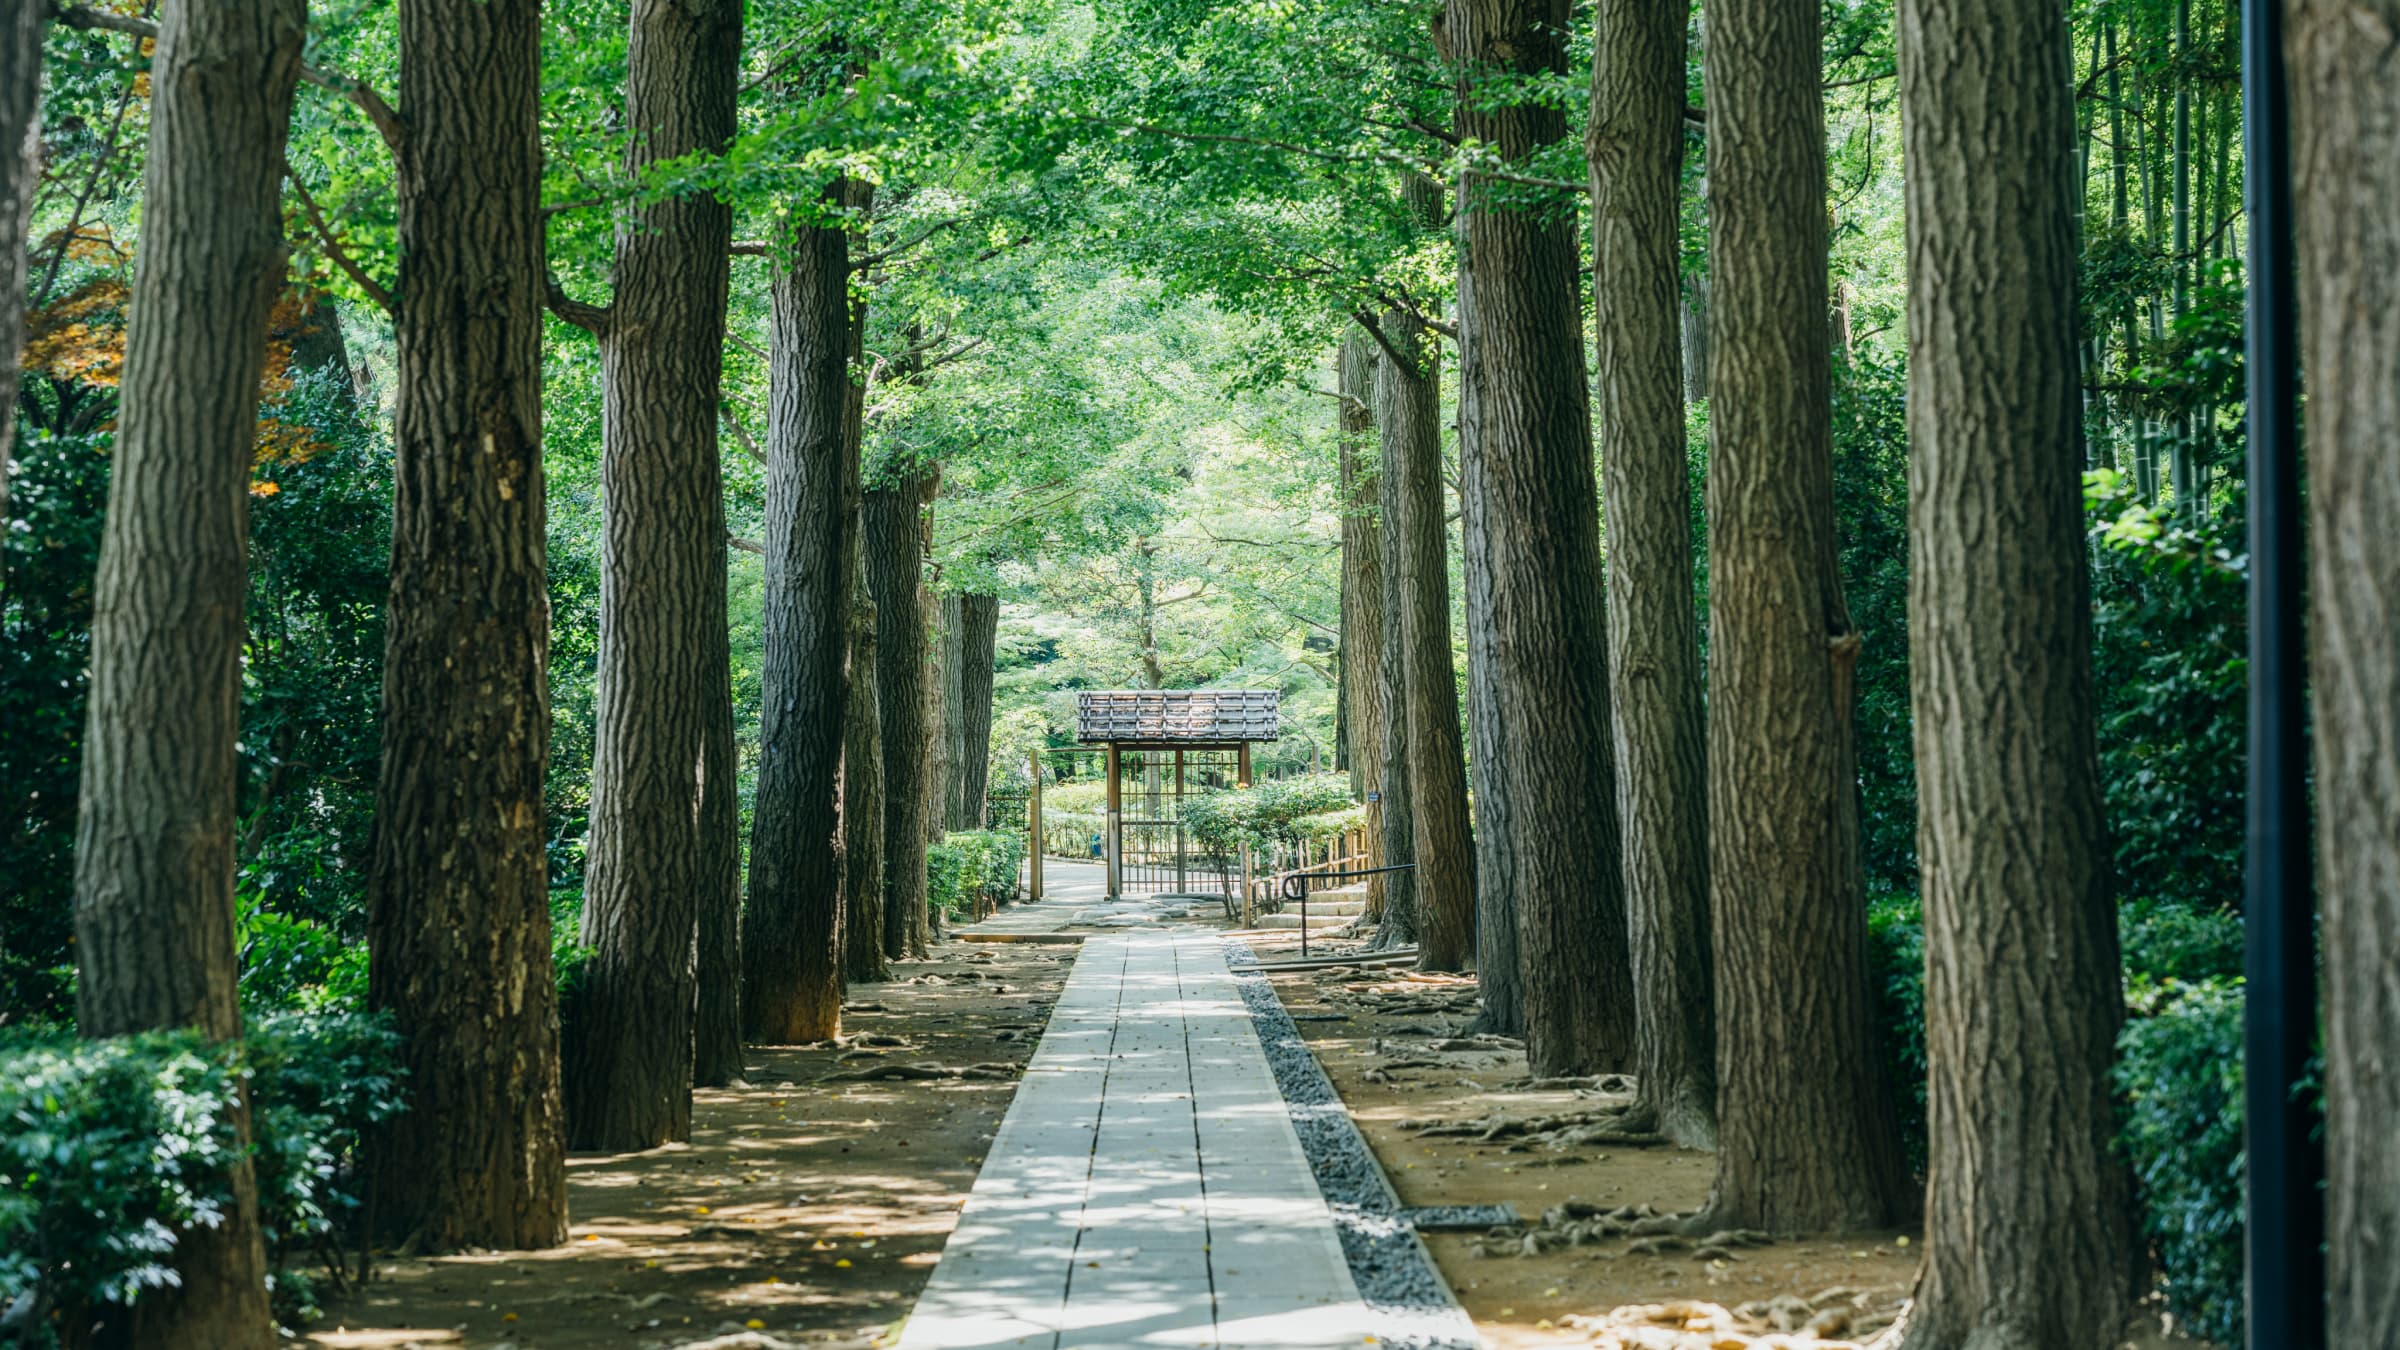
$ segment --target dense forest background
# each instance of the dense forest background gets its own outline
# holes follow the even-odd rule
[[[736,223],[721,412],[732,691],[747,840],[761,730],[772,248],[794,213],[857,238],[868,484],[931,483],[923,574],[934,593],[998,599],[990,757],[994,792],[1023,781],[1029,754],[1070,744],[1076,689],[1231,686],[1280,688],[1287,732],[1261,761],[1272,775],[1343,768],[1362,754],[1341,691],[1370,668],[1345,646],[1344,520],[1358,516],[1339,449],[1337,347],[1361,310],[1439,316],[1455,304],[1455,240],[1409,189],[1489,161],[1446,127],[1449,90],[1414,8],[1332,0],[1220,8],[1186,3],[774,6],[751,13],[738,132],[728,150],[626,168],[624,9],[566,0],[542,16],[547,260],[564,294],[605,294],[618,210],[700,190],[732,203]],[[2240,830],[2243,716],[2242,162],[2234,11],[2226,0],[2082,0],[2074,5],[2085,480],[2101,771],[2127,975],[2119,1122],[2171,1303],[2203,1334],[2230,1335],[2239,1317]],[[390,157],[338,77],[302,87],[290,137],[290,283],[276,308],[251,487],[237,883],[242,1003],[255,1015],[361,1011],[393,504],[395,190]],[[88,647],[142,195],[149,86],[139,4],[50,25],[19,422],[0,537],[0,1030],[34,1033],[72,1023],[75,828]],[[1904,1125],[1922,1162],[1924,1033],[1907,631],[1906,348],[1899,98],[1889,6],[1828,0],[1822,8],[1835,484],[1842,580],[1858,631],[1858,786],[1883,1052],[1916,1096]],[[602,557],[602,355],[591,331],[553,316],[541,346],[552,725],[544,802],[557,979],[570,990],[588,953],[578,939],[592,790]],[[1681,250],[1696,609],[1705,643],[1710,551],[1701,488],[1710,449],[1704,15],[1694,16]],[[1581,211],[1588,16],[1578,11],[1573,75],[1527,95],[1562,112],[1571,133],[1516,176],[1526,212]],[[311,16],[310,65],[375,83],[397,60],[392,6],[338,3]],[[1454,376],[1443,377],[1442,443],[1453,667],[1463,725],[1468,693]],[[827,206],[825,182],[873,184],[871,207]]]

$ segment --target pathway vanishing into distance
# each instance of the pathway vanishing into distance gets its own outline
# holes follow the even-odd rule
[[[1369,1315],[1215,932],[1194,927],[1088,937],[932,1278],[905,1326],[899,1350],[1097,1350],[1101,1347],[1222,1347],[1226,1350],[1310,1350],[1371,1344]]]
[[[1067,927],[1077,912],[1102,903],[1106,900],[1106,875],[1104,865],[1048,858],[1044,860],[1044,897],[1042,901],[1011,904],[984,919],[958,928],[959,935],[1048,933]]]

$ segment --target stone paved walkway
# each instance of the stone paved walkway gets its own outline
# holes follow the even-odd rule
[[[1369,1344],[1367,1313],[1344,1259],[1332,1222],[1213,931],[1178,929],[1088,939],[933,1276],[904,1329],[899,1350],[1098,1350],[1102,1347],[1221,1347],[1225,1350],[1309,1350]]]
[[[1105,869],[1102,865],[1044,859],[1044,900],[1008,905],[985,919],[959,928],[961,935],[1050,933],[1068,927],[1077,912],[1102,902],[1106,896]]]

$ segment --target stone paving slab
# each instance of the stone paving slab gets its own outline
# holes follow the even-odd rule
[[[1095,937],[1085,943],[932,1278],[903,1330],[899,1350],[1106,1350],[1187,1346],[1209,1350],[1326,1350],[1370,1344],[1369,1316],[1216,934],[1192,928]]]

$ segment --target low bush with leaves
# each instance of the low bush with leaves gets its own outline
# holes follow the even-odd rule
[[[1260,783],[1248,788],[1217,790],[1182,800],[1179,816],[1197,846],[1214,857],[1229,858],[1245,846],[1261,854],[1270,854],[1280,846],[1322,842],[1358,826],[1364,819],[1363,809],[1354,802],[1346,775],[1314,774]]]
[[[973,913],[977,898],[997,904],[1015,897],[1020,871],[1028,850],[1025,836],[1011,831],[972,831],[948,833],[942,843],[928,848],[927,865],[929,901],[937,909],[954,916]]]
[[[242,1153],[236,1125],[238,1082],[249,1076],[253,1158],[262,1227],[275,1265],[324,1257],[328,1267],[358,1205],[357,1159],[361,1132],[403,1109],[397,1037],[382,1020],[360,1015],[287,1014],[263,1018],[239,1044],[210,1044],[191,1031],[90,1040],[48,1033],[0,1039],[0,1342],[51,1344],[52,1314],[104,1313],[172,1284],[178,1234],[222,1223],[231,1197],[230,1172]],[[308,1281],[296,1271],[278,1281],[278,1308],[289,1317],[309,1314]]]

